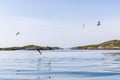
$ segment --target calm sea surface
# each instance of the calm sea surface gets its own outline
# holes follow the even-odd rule
[[[22,50],[24,51],[0,51],[0,80],[108,80],[106,79],[113,80],[120,80],[120,50],[62,50],[46,51],[42,51],[42,55],[38,55],[40,54],[36,51],[26,51]]]

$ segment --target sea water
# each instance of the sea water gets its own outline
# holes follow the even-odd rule
[[[36,51],[29,51],[20,50],[16,51],[0,51],[0,80],[105,80],[109,79],[110,80],[120,80],[120,50],[52,50],[42,51],[42,55],[41,55]]]

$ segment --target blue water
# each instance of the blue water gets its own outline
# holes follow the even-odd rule
[[[42,51],[42,55],[38,55],[40,54],[36,51],[26,51],[22,50],[20,51],[0,51],[0,80],[108,80],[106,79],[113,80],[120,80],[120,50],[64,50]]]

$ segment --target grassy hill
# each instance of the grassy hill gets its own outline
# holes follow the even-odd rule
[[[111,41],[107,41],[99,44],[92,45],[80,46],[70,48],[72,49],[88,49],[93,50],[95,49],[102,50],[102,49],[105,50],[103,49],[108,50],[106,49],[111,50],[115,50],[113,49],[118,50],[120,49],[120,40],[109,40]]]
[[[55,47],[44,46],[42,47],[43,46],[31,45],[25,45],[27,46],[19,47],[10,47],[4,48],[0,48],[0,50],[38,50],[36,49],[45,50],[52,50],[61,49],[63,48]]]

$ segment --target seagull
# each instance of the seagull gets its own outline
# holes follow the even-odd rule
[[[17,36],[21,33],[19,32],[17,32],[16,35]]]
[[[85,28],[85,25],[83,23],[83,28]]]
[[[40,50],[41,49],[37,49],[37,50],[40,54],[41,55],[42,54]]]
[[[97,26],[98,26],[102,25],[100,23],[100,21],[98,21]]]

